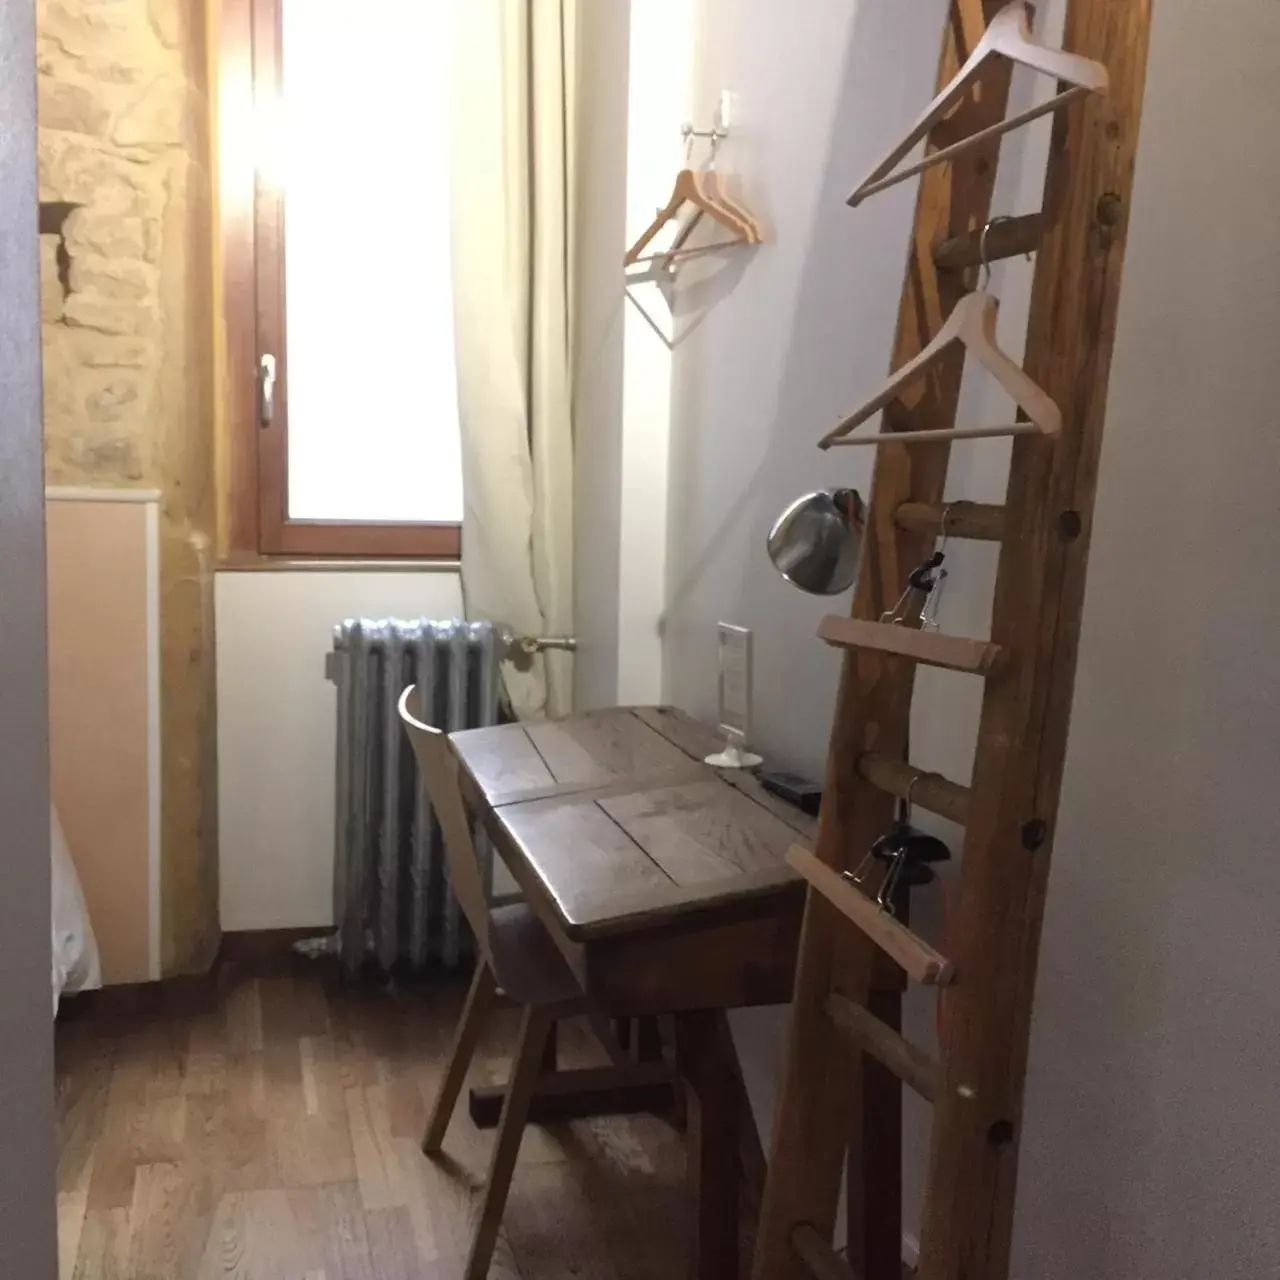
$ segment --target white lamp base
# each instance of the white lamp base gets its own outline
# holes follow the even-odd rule
[[[722,751],[708,755],[704,759],[704,763],[715,767],[740,769],[753,768],[763,763],[763,758],[755,753],[743,751],[737,743],[729,743]]]

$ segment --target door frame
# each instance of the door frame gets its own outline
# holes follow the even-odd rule
[[[34,0],[6,0],[0,7],[0,242],[0,834],[0,944],[5,960],[0,988],[0,1124],[0,1232],[7,1274],[50,1280],[57,1275],[53,1028],[51,1009],[50,844],[43,464],[36,133]]]

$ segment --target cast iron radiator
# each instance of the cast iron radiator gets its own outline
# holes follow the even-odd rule
[[[348,619],[336,627],[327,672],[337,687],[337,725],[334,901],[338,951],[344,969],[350,974],[366,968],[419,971],[436,964],[451,967],[470,954],[472,938],[451,889],[441,834],[418,776],[414,755],[397,713],[397,702],[406,685],[417,684],[425,696],[419,712],[428,723],[447,731],[498,723],[501,683],[498,669],[510,639],[504,628],[485,622]],[[487,885],[492,881],[492,851],[487,840],[477,838]]]

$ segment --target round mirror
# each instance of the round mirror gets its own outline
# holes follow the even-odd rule
[[[813,595],[836,595],[848,590],[856,582],[865,518],[865,505],[855,489],[816,491],[799,499],[786,509],[770,531],[767,544],[770,560],[787,581]]]

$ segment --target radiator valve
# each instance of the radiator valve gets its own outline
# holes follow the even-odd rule
[[[531,669],[535,654],[549,650],[575,652],[577,648],[577,639],[571,636],[545,637],[521,636],[511,638],[505,656],[518,671],[524,672]]]

